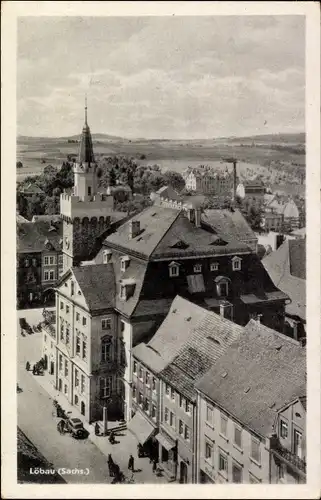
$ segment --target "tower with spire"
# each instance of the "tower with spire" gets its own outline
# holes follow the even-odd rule
[[[103,193],[98,191],[97,165],[94,155],[92,138],[87,117],[87,96],[85,102],[85,120],[80,139],[78,157],[73,166],[74,176],[74,187],[72,192],[65,192],[61,194],[60,203],[60,210],[63,223],[63,270],[65,272],[70,267],[79,265],[81,261],[90,259],[94,250],[97,237],[103,233],[110,225],[111,215],[113,208],[113,196],[107,195],[106,190]]]

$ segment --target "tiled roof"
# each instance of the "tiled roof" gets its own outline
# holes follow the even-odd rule
[[[129,231],[130,225],[130,221],[126,222],[119,227],[116,232],[107,237],[105,241],[106,245],[115,245],[128,251],[137,252],[147,257],[150,257],[155,248],[164,236],[165,234],[180,214],[177,210],[156,206],[152,206],[147,208],[131,219],[140,222],[140,234],[131,240]]]
[[[109,264],[100,264],[92,266],[73,267],[72,271],[85,299],[90,311],[115,307],[115,278],[113,266]]]
[[[291,304],[286,305],[286,310],[289,314],[298,316],[304,320],[306,317],[306,286],[305,282],[306,270],[306,257],[305,240],[286,240],[278,249],[267,256],[263,258],[262,262],[275,285],[277,287],[288,295],[291,299]]]
[[[30,194],[44,194],[44,192],[37,184],[33,183],[29,183],[27,186],[23,186],[20,191],[21,193]]]
[[[61,246],[60,244],[62,237],[62,221],[57,222],[53,225],[47,221],[38,221],[34,222],[29,222],[17,223],[17,253],[38,252],[46,251],[46,242],[50,243],[55,251],[61,250]]]
[[[171,363],[168,364],[160,374],[160,377],[167,381],[173,387],[189,399],[194,400],[196,396],[194,385],[211,367],[223,354],[229,345],[235,341],[243,331],[242,327],[212,312],[203,309],[203,315],[195,325],[191,334],[186,340],[176,356]],[[186,327],[180,324],[178,327],[183,329]]]
[[[210,225],[223,237],[225,236],[241,242],[247,240],[257,240],[256,236],[239,210],[234,210],[233,212],[229,210],[207,210],[203,215],[203,220]]]
[[[277,410],[297,397],[305,393],[306,354],[305,349],[293,340],[266,327],[251,319],[239,339],[229,346],[224,353],[197,384],[199,390],[246,426],[264,437],[272,432]]]
[[[193,330],[198,323],[208,312],[200,307],[179,296],[173,300],[169,311],[166,317],[151,340],[149,341],[147,345],[142,343],[136,346],[133,350],[133,355],[141,360],[145,364],[150,367],[156,372],[161,371],[167,363],[171,361],[177,353],[188,337],[192,334]]]

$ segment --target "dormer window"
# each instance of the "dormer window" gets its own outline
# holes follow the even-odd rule
[[[236,257],[236,256],[232,258],[232,267],[233,271],[241,270],[241,261],[242,259],[238,257]]]
[[[122,272],[126,271],[126,270],[128,267],[130,262],[130,258],[127,256],[121,258],[121,270]]]
[[[230,281],[229,278],[227,278],[223,276],[218,276],[215,280],[216,285],[217,289],[217,295],[220,297],[227,297],[229,294],[229,285]]]
[[[198,263],[194,265],[194,272],[196,273],[200,273],[202,270],[202,265],[199,263]]]
[[[217,271],[219,268],[219,264],[217,262],[213,262],[212,264],[211,262],[210,270],[213,271]]]
[[[120,281],[120,283],[119,296],[121,300],[127,300],[134,294],[136,282],[132,279],[128,278],[129,279],[124,279]]]
[[[179,276],[179,264],[175,262],[171,262],[169,265],[169,276],[171,277],[175,277]]]
[[[104,250],[103,253],[103,264],[106,264],[110,262],[112,257],[112,251],[110,250]]]

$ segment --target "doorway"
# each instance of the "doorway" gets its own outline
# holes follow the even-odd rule
[[[81,403],[81,414],[85,416],[85,404],[82,400]]]
[[[186,462],[181,461],[180,466],[180,482],[181,484],[185,484],[189,481],[187,481],[188,477],[188,473],[187,466],[185,463]]]
[[[54,363],[52,360],[50,363],[50,374],[53,375],[54,375]]]
[[[58,382],[58,389],[61,393],[62,389],[62,379],[59,379]]]

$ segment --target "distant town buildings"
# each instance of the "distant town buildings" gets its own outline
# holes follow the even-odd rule
[[[278,200],[275,196],[272,198],[266,199],[265,203],[262,226],[267,231],[273,230],[274,231],[278,231],[289,232],[300,228],[304,222],[300,211],[293,199],[287,200],[287,201],[282,198]]]
[[[190,167],[183,172],[183,177],[185,181],[185,187],[187,191],[199,193],[207,195],[214,195],[231,194],[233,186],[233,174],[226,169],[224,172],[217,171],[213,168],[202,164],[201,166],[192,168]]]
[[[262,181],[258,180],[247,180],[239,183],[236,189],[236,194],[241,200],[245,199],[250,200],[253,204],[257,206],[261,206],[264,201],[264,197],[266,190],[264,185]]]

